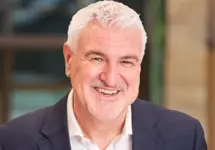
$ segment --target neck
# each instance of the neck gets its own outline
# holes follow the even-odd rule
[[[79,112],[75,111],[75,115],[78,122],[81,127],[81,128],[87,136],[91,137],[96,136],[100,136],[104,138],[104,134],[106,136],[113,134],[116,136],[117,135],[121,133],[124,126],[126,115],[127,114],[125,114],[119,118],[118,118],[115,120],[108,121],[104,121],[97,119],[90,115],[87,115],[79,114]]]
[[[106,121],[100,120],[96,118],[87,112],[85,108],[79,107],[74,107],[74,112],[77,120],[83,132],[84,136],[85,136],[90,139],[93,143],[95,143],[102,149],[106,148],[114,139],[116,137],[121,134],[125,123],[126,113],[127,115],[127,110],[125,111],[119,116],[115,119]],[[78,104],[74,105],[77,106]]]

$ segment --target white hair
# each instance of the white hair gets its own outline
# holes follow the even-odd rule
[[[121,3],[113,1],[106,0],[104,1],[99,1],[95,3],[93,3],[81,9],[73,16],[68,29],[68,36],[67,41],[66,43],[70,46],[74,53],[76,51],[77,47],[77,43],[79,35],[79,34],[83,28],[87,26],[90,22],[96,21],[100,23],[102,26],[106,28],[117,27],[125,28],[133,25],[137,26],[142,34],[142,58],[144,55],[145,51],[145,47],[147,39],[146,33],[138,14],[132,9],[125,5]]]

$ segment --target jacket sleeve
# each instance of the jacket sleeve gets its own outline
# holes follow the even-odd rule
[[[0,146],[0,150],[3,150],[1,144]]]
[[[199,121],[197,121],[196,126],[196,131],[195,135],[194,148],[195,146],[194,150],[207,150],[207,146],[204,133],[203,129]]]

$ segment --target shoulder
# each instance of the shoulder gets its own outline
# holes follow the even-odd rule
[[[28,137],[31,137],[38,138],[41,127],[48,113],[49,113],[53,106],[49,106],[27,114],[21,116],[9,121],[2,126],[0,128],[0,142],[4,141],[8,141],[8,139],[15,139],[13,140],[20,138],[31,139]],[[32,136],[33,135],[35,136]]]
[[[175,110],[168,109],[154,104],[150,102],[144,101],[146,100],[137,99],[133,105],[134,105],[133,108],[137,110],[141,113],[142,111],[142,113],[146,112],[151,114],[150,115],[151,117],[155,116],[154,117],[158,118],[159,122],[163,122],[163,123],[167,122],[184,121],[193,122],[198,121],[193,117],[185,113]],[[152,114],[153,116],[151,116]]]
[[[203,129],[199,121],[193,117],[179,111],[166,109],[159,106],[154,105],[151,103],[141,100],[136,100],[134,104],[132,105],[133,109],[132,113],[134,121],[134,123],[132,119],[132,121],[138,129],[133,129],[138,131],[135,132],[142,132],[139,134],[143,135],[149,132],[148,136],[154,133],[155,133],[157,139],[163,143],[163,148],[172,149],[180,149],[186,150],[184,149],[206,150],[207,146]],[[145,127],[145,130],[141,129]]]
[[[174,136],[185,134],[189,134],[187,133],[193,134],[197,132],[197,130],[203,132],[200,122],[195,118],[185,113],[174,110],[167,109],[160,106],[155,105],[149,102],[142,100],[136,100],[136,102],[134,104],[133,108],[137,110],[138,112],[143,114],[144,117],[140,117],[143,118],[145,122],[146,121],[153,120],[154,126],[154,127],[162,138],[168,138]],[[146,115],[148,116],[144,116],[144,115]]]
[[[6,123],[2,126],[0,128],[0,148],[2,145],[3,149],[12,150],[20,150],[35,149],[37,146],[36,142],[37,144],[39,141],[43,141],[48,138],[47,137],[48,134],[56,133],[64,129],[64,122],[66,115],[67,96],[66,94],[59,102],[54,105],[40,109],[36,111],[23,115]]]

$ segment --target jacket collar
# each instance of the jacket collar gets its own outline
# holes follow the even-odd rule
[[[161,148],[161,142],[159,138],[158,134],[155,129],[158,119],[159,110],[155,110],[149,103],[142,100],[137,100],[131,105],[132,115],[132,128],[133,132],[132,139],[132,150],[140,150],[144,149],[151,150],[160,150]],[[38,148],[41,150],[55,150],[59,149],[70,150],[70,146],[68,129],[67,122],[67,101],[68,93],[66,96],[61,99],[58,103],[53,106],[51,106],[51,109],[47,115],[43,125],[42,124],[41,132],[46,138],[46,140],[38,142]]]
[[[50,108],[51,109],[47,115],[43,125],[42,124],[41,133],[47,138],[44,140],[39,142],[38,145],[39,150],[57,150],[61,149],[66,150],[70,150],[70,145],[68,132],[67,123],[67,115],[66,110],[68,93],[66,96],[62,98],[59,102]]]
[[[141,100],[136,100],[132,105],[132,126],[133,130],[132,145],[132,150],[140,150],[144,149],[151,150],[160,150],[161,148],[161,142],[159,136],[159,135],[156,131],[156,125],[158,121],[160,112],[159,113],[159,109],[157,109],[148,102]]]

